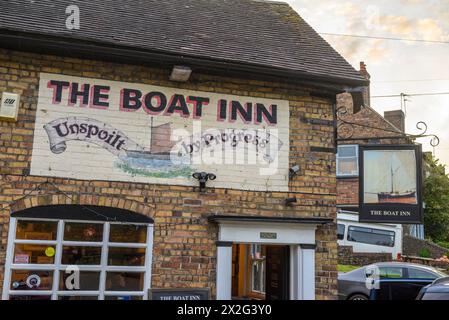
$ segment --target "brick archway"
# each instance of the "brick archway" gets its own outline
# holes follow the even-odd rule
[[[68,194],[64,195],[58,194],[48,194],[46,195],[30,195],[29,197],[19,200],[12,205],[10,209],[12,213],[39,206],[58,205],[87,205],[111,207],[121,209],[132,211],[149,217],[154,219],[154,208],[150,206],[137,201],[123,198],[80,194]]]

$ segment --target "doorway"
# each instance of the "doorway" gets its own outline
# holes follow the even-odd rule
[[[290,246],[280,245],[254,244],[233,244],[232,249],[232,293],[233,299],[266,300],[288,300],[290,289]]]

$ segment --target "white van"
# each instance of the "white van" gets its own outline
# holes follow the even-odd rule
[[[362,223],[358,222],[358,213],[347,211],[339,211],[337,215],[337,229],[338,245],[345,246],[352,246],[355,253],[391,253],[394,260],[398,258],[398,255],[402,255],[402,225],[394,224],[366,223]]]

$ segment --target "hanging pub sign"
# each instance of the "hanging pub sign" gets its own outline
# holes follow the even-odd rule
[[[422,180],[422,149],[420,145],[399,145],[391,146],[380,145],[378,146],[361,146],[359,160],[360,172],[359,195],[360,211],[359,222],[411,224],[419,224],[423,223],[423,217],[422,194],[421,186]]]

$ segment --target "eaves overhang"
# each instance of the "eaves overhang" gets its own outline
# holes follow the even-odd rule
[[[20,32],[0,29],[0,48],[44,54],[64,56],[76,58],[105,61],[128,64],[170,68],[177,64],[184,64],[190,66],[195,72],[234,77],[250,78],[269,81],[278,81],[301,84],[310,87],[322,89],[325,96],[344,92],[351,88],[369,85],[369,81],[362,79],[338,77],[310,73],[256,64],[243,63],[229,60],[220,60],[207,57],[182,55],[167,51],[152,51],[88,40],[76,39],[65,37]]]

